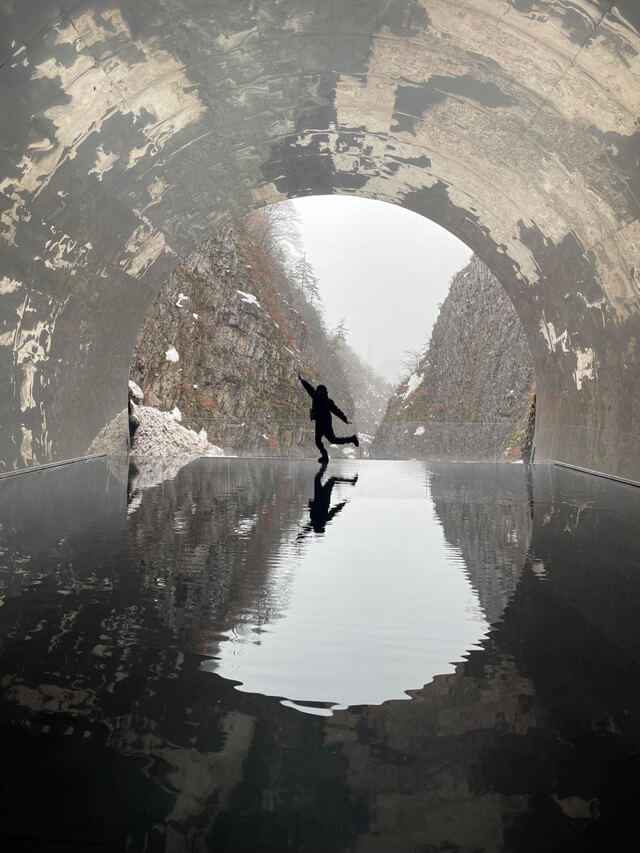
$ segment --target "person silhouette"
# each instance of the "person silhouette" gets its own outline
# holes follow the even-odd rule
[[[334,434],[332,419],[333,413],[347,424],[351,423],[342,411],[328,395],[327,387],[321,383],[315,388],[298,374],[298,378],[309,395],[312,399],[312,405],[310,411],[310,419],[315,422],[315,443],[321,454],[318,461],[324,464],[328,463],[329,457],[322,440],[323,436],[333,445],[353,443],[358,448],[359,441],[355,432],[352,436],[338,437]]]
[[[332,490],[337,482],[355,485],[359,479],[357,474],[350,478],[335,476],[331,476],[323,486],[322,478],[326,470],[326,464],[323,464],[314,478],[314,497],[308,501],[310,521],[298,536],[298,540],[302,539],[313,530],[316,533],[324,533],[327,526],[344,507],[348,503],[347,499],[342,501],[334,507],[330,509]]]

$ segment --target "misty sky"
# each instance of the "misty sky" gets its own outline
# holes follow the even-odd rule
[[[312,264],[319,279],[329,327],[334,328],[343,316],[348,326],[350,345],[389,381],[396,381],[401,372],[406,350],[421,349],[430,332],[438,311],[438,304],[444,300],[452,276],[468,262],[472,252],[456,238],[429,220],[395,205],[359,198],[333,195],[302,198],[293,202],[300,217],[300,228],[308,261]]]

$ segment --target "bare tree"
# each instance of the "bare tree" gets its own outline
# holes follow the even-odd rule
[[[271,229],[271,224],[267,213],[268,207],[249,213],[240,224],[244,225],[255,242],[267,252],[271,253],[273,246],[273,237]]]
[[[421,361],[424,356],[424,348],[421,350],[404,350],[401,366],[402,365],[403,372],[408,377],[416,373],[420,366]]]
[[[295,207],[291,201],[284,201],[267,207],[266,212],[270,222],[273,238],[278,248],[290,257],[301,254],[303,250],[303,244],[300,232],[300,217]]]
[[[318,279],[315,275],[312,266],[306,259],[306,255],[302,255],[293,265],[293,274],[295,282],[311,305],[320,300],[319,284]]]
[[[249,213],[245,218],[245,223],[253,239],[270,255],[275,258],[286,266],[291,266],[291,258],[302,253],[302,241],[299,229],[300,218],[292,202],[284,201]]]

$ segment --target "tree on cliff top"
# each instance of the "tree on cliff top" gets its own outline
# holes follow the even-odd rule
[[[305,254],[294,263],[293,272],[297,285],[311,305],[320,301],[319,281],[315,274],[312,266],[306,259]]]
[[[244,219],[244,223],[254,241],[275,261],[287,267],[290,257],[302,253],[302,241],[299,229],[300,218],[293,204],[289,200],[251,212]]]

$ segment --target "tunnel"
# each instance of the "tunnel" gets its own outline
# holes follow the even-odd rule
[[[4,118],[0,154],[0,252],[2,420],[0,459],[3,474],[126,449],[126,381],[132,347],[148,306],[177,261],[223,221],[264,205],[303,195],[337,193],[362,196],[404,206],[436,222],[465,242],[498,276],[523,324],[535,361],[538,404],[534,456],[640,482],[640,460],[635,441],[640,419],[639,289],[640,251],[639,194],[640,11],[632,0],[272,0],[32,0],[0,2],[0,87]]]

